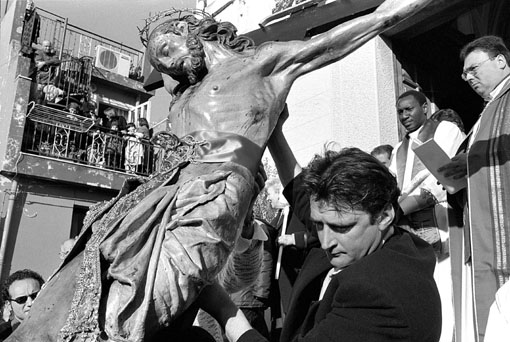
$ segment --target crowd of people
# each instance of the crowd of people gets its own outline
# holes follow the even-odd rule
[[[70,159],[76,162],[81,162],[96,166],[132,173],[148,175],[154,171],[155,155],[155,150],[151,141],[152,131],[146,118],[139,118],[137,122],[127,122],[125,116],[120,113],[118,108],[108,107],[100,111],[95,103],[82,98],[81,100],[73,100],[63,110],[67,113],[65,117],[67,126],[76,125],[76,130],[67,131],[63,128],[58,128],[58,125],[52,126],[37,127],[29,124],[26,129],[34,131],[29,133],[34,137],[25,143],[27,149],[37,151],[41,154]],[[82,130],[84,126],[88,128],[86,132]],[[60,117],[54,119],[62,121]]]
[[[52,43],[45,39],[33,55],[34,69],[32,73],[33,85],[30,97],[35,103],[54,107],[68,113],[65,117],[81,127],[91,125],[87,133],[73,132],[69,135],[61,130],[49,131],[48,136],[37,142],[38,146],[31,146],[31,149],[36,149],[41,153],[47,155],[55,155],[76,161],[127,172],[148,175],[154,170],[154,149],[150,141],[153,133],[146,118],[139,118],[137,123],[133,122],[127,123],[125,116],[119,113],[119,109],[110,106],[103,110],[98,109],[96,103],[88,100],[89,95],[82,90],[74,94],[67,94],[64,90],[60,89],[58,81],[59,69],[64,61],[58,58]],[[35,132],[36,136],[41,136],[40,132]]]
[[[114,108],[109,107],[105,111],[105,119],[97,122],[91,129],[88,134],[91,138],[92,142],[87,146],[86,154],[82,153],[88,162],[99,166],[122,171],[147,175],[154,171],[154,166],[155,158],[153,145],[150,140],[152,137],[152,131],[146,118],[139,118],[138,125],[132,122],[127,123],[124,117],[117,114]]]
[[[155,155],[154,147],[151,141],[152,133],[147,119],[140,117],[136,125],[134,122],[126,123],[124,116],[117,114],[117,109],[111,107],[107,108],[101,116],[96,116],[95,104],[87,102],[90,111],[88,115],[78,103],[72,102],[68,108],[68,118],[73,122],[88,123],[88,121],[79,121],[89,118],[95,121],[86,132],[68,132],[61,128],[51,128],[44,134],[39,134],[37,150],[42,154],[53,155],[59,158],[65,158],[95,166],[133,173],[148,175],[154,171]],[[57,153],[52,152],[52,145],[61,146]]]

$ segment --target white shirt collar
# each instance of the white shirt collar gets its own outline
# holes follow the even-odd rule
[[[416,130],[410,133],[408,133],[409,136],[411,140],[413,139],[417,139],[420,132],[423,126],[423,125],[421,126]]]
[[[319,298],[319,300],[323,300],[322,299],[331,281],[332,277],[342,271],[342,269],[336,270],[335,268],[331,268],[327,274],[323,282],[320,293]]]

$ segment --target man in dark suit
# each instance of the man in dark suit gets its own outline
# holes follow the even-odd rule
[[[278,282],[278,291],[281,302],[281,308],[285,316],[288,311],[292,289],[306,257],[310,249],[314,247],[318,247],[318,240],[315,234],[311,231],[307,230],[302,221],[288,208],[289,204],[283,196],[282,192],[283,188],[280,179],[276,177],[267,179],[265,187],[267,192],[267,196],[272,208],[278,210],[277,215],[271,223],[278,231],[278,235],[277,243],[281,246],[281,250],[277,253],[281,253],[280,267],[276,268],[276,278]],[[287,223],[284,228],[282,224]]]
[[[441,307],[439,295],[433,277],[435,257],[432,247],[424,241],[395,226],[399,190],[395,179],[390,172],[370,155],[355,148],[346,149],[339,152],[328,151],[324,157],[316,157],[302,173],[283,135],[279,125],[271,138],[269,147],[277,166],[282,183],[287,185],[284,193],[295,212],[305,223],[313,225],[317,231],[322,249],[311,249],[295,284],[287,317],[285,318],[280,341],[439,341],[441,329]],[[224,294],[219,286],[213,285],[204,290],[204,294],[200,298],[200,304],[222,323],[230,340],[244,342],[266,340],[251,328],[240,311],[226,299]]]

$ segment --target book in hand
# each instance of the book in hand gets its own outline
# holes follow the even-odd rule
[[[437,169],[451,162],[451,160],[444,150],[432,139],[430,139],[422,143],[418,140],[414,140],[412,149],[426,167],[431,173],[448,192],[448,193],[453,194],[466,187],[467,186],[467,182],[466,178],[458,179],[454,179],[450,177],[446,177],[441,173],[437,172]]]

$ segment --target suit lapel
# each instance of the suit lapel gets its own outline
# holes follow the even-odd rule
[[[281,342],[290,341],[299,332],[302,325],[313,302],[318,300],[324,277],[328,270],[332,267],[325,252],[321,249],[317,248],[313,248],[309,253],[297,278],[293,288],[287,317],[285,319],[280,340]]]
[[[309,253],[303,264],[303,266],[299,276],[296,281],[293,291],[296,295],[301,291],[308,285],[310,281],[316,278],[323,273],[329,271],[332,267],[328,259],[326,253],[322,249],[318,248],[313,248]]]

